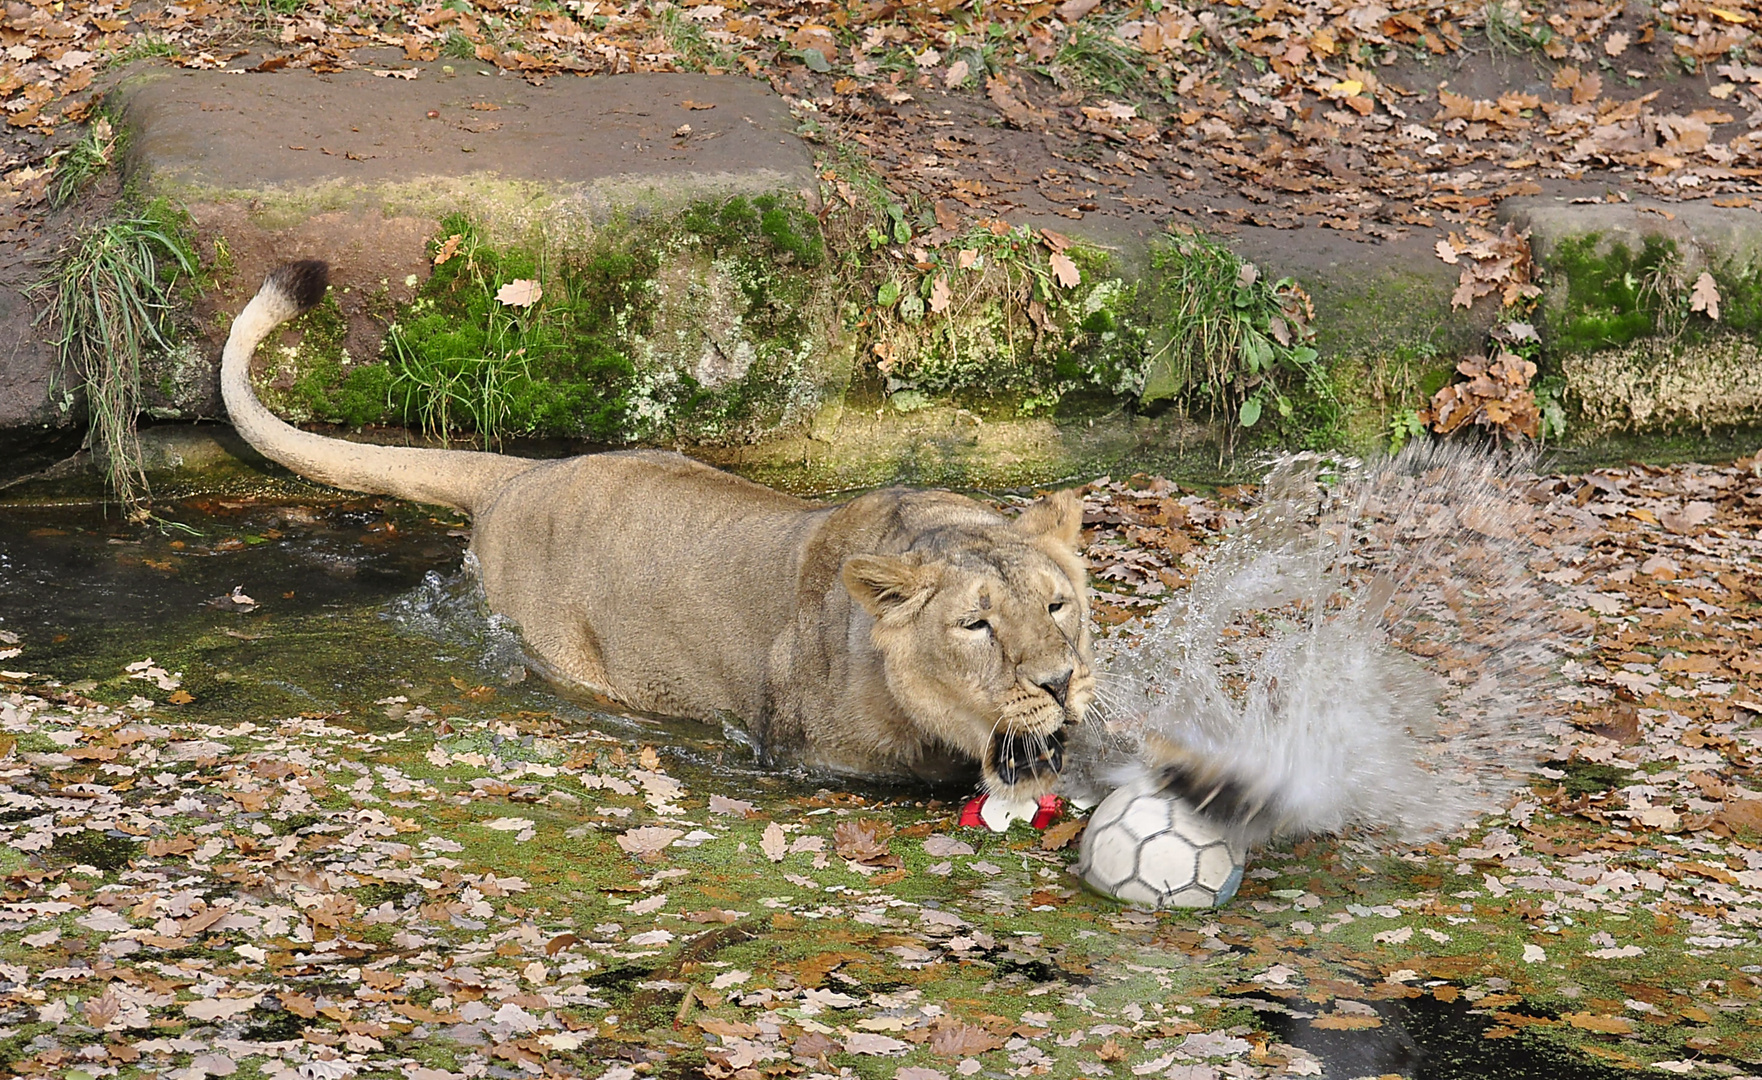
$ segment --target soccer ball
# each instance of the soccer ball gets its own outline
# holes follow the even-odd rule
[[[1159,790],[1152,779],[1146,776],[1112,792],[1096,808],[1084,833],[1077,870],[1085,882],[1096,891],[1129,904],[1153,908],[1222,906],[1233,897],[1243,877],[1246,852],[1232,847],[1219,830],[1192,811],[1184,802]]]

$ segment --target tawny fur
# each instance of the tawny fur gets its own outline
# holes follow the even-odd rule
[[[456,507],[475,515],[472,545],[490,609],[518,623],[528,648],[551,677],[586,686],[642,711],[744,723],[764,753],[846,773],[943,777],[962,762],[981,763],[988,789],[1039,795],[1056,779],[1044,769],[1007,786],[992,766],[1000,731],[1035,745],[1085,714],[1094,695],[1085,568],[1077,553],[1082,501],[1069,490],[1041,499],[1013,521],[976,502],[949,492],[890,489],[827,508],[772,491],[672,453],[639,450],[540,462],[462,451],[366,446],[299,431],[276,419],[254,399],[247,368],[255,348],[278,324],[323,297],[324,266],[307,263],[277,270],[236,320],[223,357],[223,394],[237,429],[258,451],[303,475],[340,487]]]

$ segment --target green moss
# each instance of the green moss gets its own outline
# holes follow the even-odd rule
[[[456,235],[450,253],[394,319],[385,339],[383,362],[353,366],[341,347],[347,327],[333,305],[302,317],[300,345],[285,349],[264,398],[283,416],[360,424],[388,417],[440,434],[468,433],[490,444],[507,435],[563,436],[612,443],[642,440],[742,441],[807,420],[827,396],[823,386],[841,392],[835,306],[819,224],[799,200],[781,196],[737,197],[693,203],[675,214],[614,222],[574,251],[491,243],[476,223],[456,214],[441,221],[437,251]],[[541,283],[543,296],[528,306],[505,304],[496,294],[521,279]]]
[[[894,271],[883,279],[861,319],[887,395],[899,411],[915,411],[940,397],[983,415],[1074,415],[1111,410],[1142,395],[1150,358],[1138,284],[1124,280],[1111,254],[1079,244],[1064,252],[1078,270],[1078,283],[1068,286],[1054,278],[1039,236],[1024,226],[1001,235],[983,229],[956,239],[931,255],[929,270]]]
[[[1548,259],[1549,273],[1565,286],[1551,294],[1545,307],[1551,347],[1562,354],[1578,354],[1627,343],[1656,331],[1661,308],[1658,290],[1647,286],[1678,258],[1674,242],[1658,236],[1647,237],[1638,254],[1619,242],[1603,248],[1601,235],[1593,233],[1565,239]]]

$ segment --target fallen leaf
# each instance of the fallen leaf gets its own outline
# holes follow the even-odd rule
[[[496,299],[501,303],[508,306],[523,308],[529,307],[536,303],[543,295],[543,289],[536,280],[517,279],[502,286],[496,293]]]
[[[1065,288],[1075,288],[1081,281],[1081,275],[1079,269],[1070,257],[1061,252],[1055,252],[1050,255],[1050,263],[1058,284]]]
[[[938,276],[933,283],[929,303],[929,308],[932,313],[940,314],[946,312],[951,303],[952,295],[946,277]]]
[[[644,826],[631,829],[618,836],[616,841],[619,847],[626,852],[648,860],[653,860],[674,841],[685,835],[681,830],[657,826]]]
[[[1692,311],[1705,313],[1709,319],[1717,322],[1720,318],[1720,294],[1712,275],[1706,271],[1702,271],[1694,283],[1690,296],[1690,306]]]
[[[773,862],[781,862],[787,852],[787,843],[783,829],[779,824],[774,821],[768,824],[761,836],[760,846],[765,855]]]

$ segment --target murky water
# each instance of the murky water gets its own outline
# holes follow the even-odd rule
[[[441,717],[527,711],[548,714],[563,722],[669,748],[684,780],[713,769],[717,791],[734,796],[811,792],[831,779],[803,774],[780,775],[755,768],[743,734],[695,722],[630,714],[527,675],[516,634],[487,616],[462,566],[469,538],[465,521],[431,516],[405,504],[374,499],[322,501],[206,497],[161,504],[155,521],[135,526],[96,506],[0,509],[0,629],[20,634],[27,649],[3,666],[46,672],[104,700],[126,701],[136,691],[163,700],[148,684],[128,679],[127,665],[146,659],[182,675],[182,688],[195,700],[177,708],[205,719],[270,721],[301,713],[323,713],[344,726],[395,729],[419,706]],[[925,795],[885,785],[856,785],[870,799]]]
[[[201,498],[161,505],[159,520],[132,526],[93,507],[0,509],[0,628],[20,634],[25,650],[0,666],[46,672],[93,696],[119,703],[140,692],[160,700],[153,713],[270,723],[298,713],[323,714],[329,723],[361,730],[388,730],[447,717],[531,713],[667,749],[670,770],[688,785],[737,797],[772,800],[809,793],[830,781],[823,777],[766,774],[756,769],[738,735],[699,724],[632,715],[565,693],[524,672],[516,639],[485,616],[460,568],[467,542],[464,522],[377,500],[317,501],[280,498]],[[1396,1073],[1416,1078],[1535,1077],[1602,1079],[1608,1070],[1527,1039],[1484,1041],[1486,1018],[1427,1000],[1379,1005],[1384,1026],[1368,1031],[1322,1032],[1286,1015],[1263,1011],[1261,1021],[1287,1042],[1310,1050],[1328,1064],[1330,1077]],[[166,694],[129,677],[126,666],[147,658],[181,675],[187,704],[165,703]],[[835,785],[874,799],[956,795],[839,782]]]

